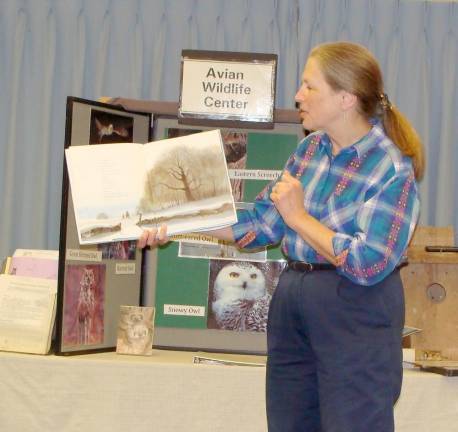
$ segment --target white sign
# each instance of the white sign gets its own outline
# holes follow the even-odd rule
[[[67,249],[66,254],[66,259],[69,260],[80,260],[97,262],[101,262],[102,260],[102,252],[100,251],[85,250],[75,249]]]
[[[164,304],[164,315],[170,315],[193,316],[205,316],[205,306],[187,305],[180,305]]]
[[[116,263],[116,265],[115,274],[119,275],[124,274],[135,274],[135,263]]]
[[[245,61],[190,58],[184,57],[182,67],[182,82],[180,106],[180,116],[227,120],[238,120],[256,122],[272,122],[274,106],[276,60],[257,61],[249,60]]]
[[[282,172],[281,170],[267,170],[255,169],[257,170],[249,169],[229,169],[229,178],[232,179],[258,180],[270,180],[268,181],[276,180],[279,178]]]

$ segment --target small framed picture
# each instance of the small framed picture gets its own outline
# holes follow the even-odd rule
[[[152,350],[154,327],[154,319],[155,311],[154,307],[129,306],[123,305],[120,308],[120,316],[118,326],[116,352],[120,354],[143,355],[147,356],[152,355]]]

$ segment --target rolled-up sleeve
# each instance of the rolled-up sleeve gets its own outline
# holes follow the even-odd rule
[[[354,282],[364,285],[372,285],[380,281],[393,271],[400,261],[408,245],[419,216],[419,202],[417,186],[411,170],[404,170],[394,176],[381,187],[379,192],[366,201],[361,207],[356,215],[357,231],[352,235],[337,232],[333,239],[333,247],[338,263],[338,272]]]
[[[285,223],[272,202],[269,197],[271,189],[276,182],[271,182],[259,195],[255,201],[253,210],[241,210],[237,211],[238,221],[232,228],[234,237],[239,247],[248,249],[275,244],[280,242],[283,237],[285,230]]]
[[[278,179],[268,183],[255,199],[253,210],[241,210],[237,211],[238,222],[232,227],[234,238],[239,247],[248,249],[261,247],[276,244],[280,242],[285,234],[286,226],[283,219],[270,198],[270,194]],[[294,169],[294,165],[299,158],[295,156],[301,148],[299,145],[297,150],[288,159],[282,172],[286,170],[291,173]],[[301,145],[305,146],[305,138]]]

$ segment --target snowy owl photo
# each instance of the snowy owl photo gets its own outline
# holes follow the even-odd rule
[[[224,261],[212,260],[211,275],[213,272],[214,282],[210,290],[209,307],[212,314],[213,320],[209,320],[209,327],[227,330],[266,332],[268,309],[271,297],[268,287],[268,282],[262,268],[262,264],[238,261]]]

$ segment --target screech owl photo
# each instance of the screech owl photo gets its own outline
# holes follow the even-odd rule
[[[247,331],[266,332],[267,320],[268,309],[271,297],[267,289],[266,279],[261,269],[252,263],[246,262],[235,262],[235,261],[223,266],[219,271],[215,279],[212,293],[210,307],[216,323],[216,327],[220,329],[242,331]]]
[[[120,305],[120,316],[118,324],[117,342],[116,351],[119,354],[152,355],[152,338],[154,326],[154,315],[155,309],[151,307]]]

